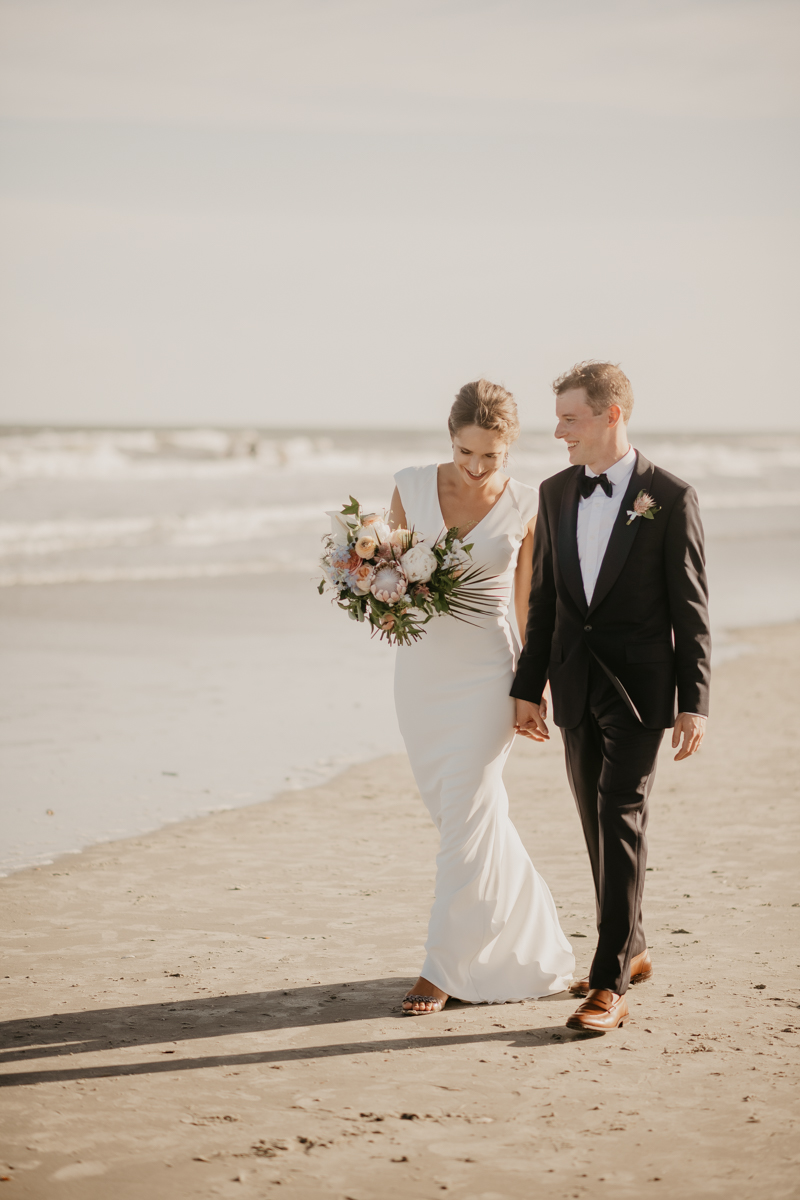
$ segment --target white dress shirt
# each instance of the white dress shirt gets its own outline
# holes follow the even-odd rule
[[[636,451],[630,446],[628,452],[604,473],[612,485],[612,497],[607,496],[599,484],[588,498],[580,497],[577,526],[578,549],[583,583],[587,604],[591,601],[612,529],[636,462]],[[591,478],[597,475],[587,465],[584,473]]]
[[[577,524],[577,543],[586,602],[590,604],[614,523],[619,511],[622,500],[631,478],[636,460],[636,451],[630,446],[627,453],[604,473],[613,487],[612,495],[608,497],[599,484],[588,498],[580,497]],[[585,475],[596,478],[596,473],[586,466]]]

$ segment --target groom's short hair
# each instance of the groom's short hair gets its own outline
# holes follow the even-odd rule
[[[581,388],[585,390],[589,406],[597,415],[613,404],[619,405],[625,424],[629,421],[633,408],[634,400],[631,383],[618,364],[588,360],[577,364],[554,381],[553,390],[557,396],[569,390]]]

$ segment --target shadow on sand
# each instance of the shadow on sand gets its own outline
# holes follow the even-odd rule
[[[484,1011],[484,1007],[451,1001],[443,1013],[413,1018],[401,1016],[400,1000],[411,981],[400,978],[385,978],[271,991],[53,1014],[0,1023],[0,1066],[143,1047],[296,1028],[329,1030],[331,1025],[391,1016],[409,1028],[409,1036],[356,1042],[340,1040],[309,1047],[276,1048],[246,1053],[180,1057],[181,1049],[156,1061],[106,1064],[7,1072],[0,1076],[0,1086],[15,1086],[103,1077],[165,1073],[211,1067],[274,1064],[298,1060],[377,1053],[414,1047],[502,1043],[526,1047],[564,1044],[586,1036],[569,1032],[562,1026],[472,1033],[446,1030],[448,1015],[460,1011]],[[432,1022],[431,1037],[421,1032]],[[500,1019],[504,1008],[498,1005],[494,1010]],[[534,1003],[547,1003],[555,997]]]

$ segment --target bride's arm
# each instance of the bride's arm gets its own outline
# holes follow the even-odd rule
[[[406,521],[407,520],[403,505],[400,497],[399,490],[395,487],[388,515],[388,521],[389,525],[392,530],[400,528],[403,529],[407,528]]]
[[[522,647],[524,645],[528,616],[529,600],[532,577],[533,542],[536,519],[535,517],[528,523],[528,531],[520,547],[514,582],[514,604],[516,620]]]

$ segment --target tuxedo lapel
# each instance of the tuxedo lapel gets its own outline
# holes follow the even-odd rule
[[[653,464],[637,451],[637,459],[629,485],[623,498],[609,540],[589,607],[588,612],[592,612],[606,596],[622,571],[643,519],[639,517],[631,521],[627,514],[640,490],[649,490],[654,470]]]
[[[583,467],[578,467],[566,485],[562,496],[558,532],[558,563],[561,574],[573,599],[581,613],[586,613],[587,603],[585,595],[578,551],[577,534],[577,520],[580,495],[579,488],[581,476],[585,473]]]

